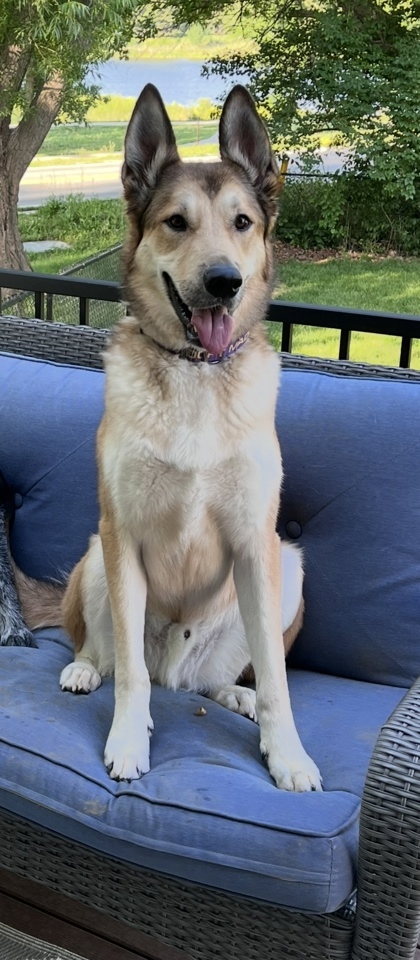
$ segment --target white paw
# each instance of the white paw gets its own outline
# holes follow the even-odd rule
[[[70,691],[74,693],[84,693],[86,694],[95,690],[101,685],[101,676],[90,660],[78,660],[68,665],[62,672],[60,678],[60,685],[63,691]]]
[[[140,778],[150,770],[150,738],[153,731],[153,722],[149,715],[147,723],[140,726],[126,723],[122,721],[113,723],[105,749],[104,760],[107,771],[112,779],[129,781]]]
[[[226,687],[219,691],[215,697],[216,701],[230,710],[237,713],[248,717],[255,722],[257,722],[256,702],[256,694],[254,690],[238,685],[232,685]]]
[[[301,746],[289,754],[281,750],[277,745],[269,747],[268,743],[261,738],[260,746],[262,757],[266,761],[269,771],[275,782],[277,787],[285,790],[299,792],[322,791],[322,778],[316,765]]]

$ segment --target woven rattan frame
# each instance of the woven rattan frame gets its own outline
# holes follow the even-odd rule
[[[330,915],[312,916],[295,913],[276,906],[235,897],[223,892],[188,884],[114,860],[5,812],[0,814],[0,865],[16,874],[30,878],[136,926],[140,930],[188,952],[196,960],[334,960],[412,960],[420,929],[420,679],[409,691],[382,730],[370,763],[362,801],[358,875],[358,900],[356,917],[349,908]],[[107,332],[0,317],[0,351],[101,369],[101,353],[107,341]],[[337,361],[327,361],[284,355],[283,366],[304,370],[320,370],[328,374],[420,380],[418,372]]]

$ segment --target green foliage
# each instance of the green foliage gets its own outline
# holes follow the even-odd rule
[[[365,172],[391,198],[418,199],[420,159],[419,121],[420,110],[418,93],[420,86],[420,0],[271,0],[241,0],[242,21],[252,26],[256,49],[245,54],[233,49],[227,58],[217,58],[210,69],[229,75],[235,71],[248,75],[250,88],[266,117],[274,143],[281,142],[288,148],[313,153],[319,136],[323,131],[335,131],[336,141],[350,148],[356,172]],[[205,12],[205,0],[180,0],[175,4],[177,17],[202,22]],[[217,4],[217,12],[234,10],[236,4],[229,0]]]
[[[247,53],[254,48],[251,28],[245,30],[240,14],[241,6],[240,2],[235,2],[223,13],[218,12],[218,3],[207,4],[204,17],[189,26],[183,19],[187,12],[183,3],[179,11],[176,7],[171,10],[169,6],[158,1],[151,5],[155,12],[157,35],[140,43],[133,41],[128,46],[130,59],[197,59],[202,61],[216,55],[228,56],[233,48]]]
[[[417,201],[398,196],[390,196],[386,184],[349,174],[328,179],[291,178],[287,180],[281,199],[279,220],[277,226],[277,235],[280,239],[306,249],[324,247],[373,251],[384,251],[393,250],[403,254],[420,255],[420,210]]]
[[[22,239],[29,240],[58,239],[71,244],[73,251],[77,252],[77,258],[73,253],[72,260],[98,252],[121,241],[125,230],[123,203],[119,200],[111,201],[95,199],[85,200],[81,195],[72,195],[66,198],[52,198],[34,212],[29,214],[20,214],[19,223]]]
[[[210,99],[206,98],[201,98],[194,104],[185,106],[174,102],[166,105],[168,114],[172,121],[193,120],[209,120],[214,119],[215,115],[217,109]]]
[[[62,89],[60,95],[62,114],[68,118],[78,120],[84,115],[88,106],[98,98],[98,87],[84,83],[88,68],[108,58],[115,52],[123,56],[141,10],[136,0],[14,0],[2,0],[0,7],[0,48],[4,69],[1,82],[0,116],[8,117],[16,108],[24,119],[36,109],[40,96],[51,78],[60,78]]]

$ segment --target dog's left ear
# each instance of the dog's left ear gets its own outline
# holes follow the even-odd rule
[[[151,192],[156,185],[159,175],[166,166],[179,161],[179,156],[171,123],[158,90],[151,84],[147,84],[138,98],[126,132],[124,161],[121,175],[126,199],[139,209],[145,206]]]
[[[276,216],[276,202],[279,186],[279,174],[277,161],[272,151],[270,141],[265,127],[246,88],[237,84],[228,95],[222,111],[219,128],[219,141],[221,158],[229,160],[241,166],[246,172],[253,185],[257,190],[270,220]]]

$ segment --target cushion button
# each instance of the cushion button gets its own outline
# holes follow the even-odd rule
[[[21,494],[17,493],[15,493],[14,498],[14,504],[16,509],[18,509],[22,506],[23,500],[23,498]]]
[[[301,536],[302,532],[302,526],[296,521],[291,520],[286,523],[285,528],[287,535],[292,539],[297,539]]]

